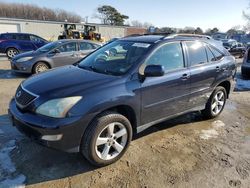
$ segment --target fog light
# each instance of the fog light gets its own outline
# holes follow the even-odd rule
[[[28,68],[24,67],[21,67],[22,70],[26,70]]]
[[[61,134],[57,134],[59,135],[44,135],[40,138],[43,140],[50,141],[57,141],[61,139],[63,135]]]

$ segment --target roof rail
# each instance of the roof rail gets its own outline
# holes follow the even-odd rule
[[[192,34],[181,33],[179,34],[173,34],[166,37],[164,38],[170,38],[183,37],[187,37],[200,38],[207,39],[211,40],[213,38],[210,36],[206,35]]]
[[[141,36],[154,35],[161,35],[165,37],[165,36],[169,36],[171,33],[166,32],[163,32],[159,33],[151,33],[137,34],[132,34],[124,37],[130,37]]]

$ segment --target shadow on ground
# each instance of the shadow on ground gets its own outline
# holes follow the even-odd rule
[[[10,157],[15,165],[16,169],[16,174],[23,174],[26,178],[26,185],[30,185],[53,180],[70,177],[75,175],[82,174],[95,170],[96,168],[88,163],[80,154],[71,154],[58,151],[39,145],[24,136],[20,134],[19,138],[16,142],[16,149],[12,152]],[[139,139],[156,132],[176,126],[182,124],[186,124],[192,122],[197,122],[203,120],[199,112],[192,112],[194,113],[189,113],[174,119],[156,125],[137,135],[134,139]],[[10,132],[15,132],[16,131],[15,127],[12,127],[7,115],[2,115],[4,116],[0,116],[0,127],[3,131],[7,130]],[[12,135],[7,136],[9,140],[16,139],[16,135],[10,134]]]
[[[0,79],[13,79],[24,78],[24,79],[29,77],[30,76],[26,74],[16,73],[15,73],[10,70],[0,69]]]

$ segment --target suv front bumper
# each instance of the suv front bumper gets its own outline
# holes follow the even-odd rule
[[[8,113],[13,125],[21,132],[23,133],[40,144],[56,149],[68,152],[79,152],[81,140],[85,129],[90,121],[90,115],[83,118],[79,117],[65,118],[52,118],[31,113],[27,112],[23,113],[17,107],[14,99],[12,99],[10,103]]]

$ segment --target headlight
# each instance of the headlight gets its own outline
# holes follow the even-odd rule
[[[17,63],[28,61],[32,59],[34,57],[23,57],[21,58],[16,60],[16,62],[19,62]]]
[[[39,114],[51,117],[57,118],[61,118],[66,117],[66,116],[68,112],[82,97],[80,96],[74,96],[76,97],[72,97],[62,98],[50,100],[46,102],[41,105],[36,109],[36,113]]]

